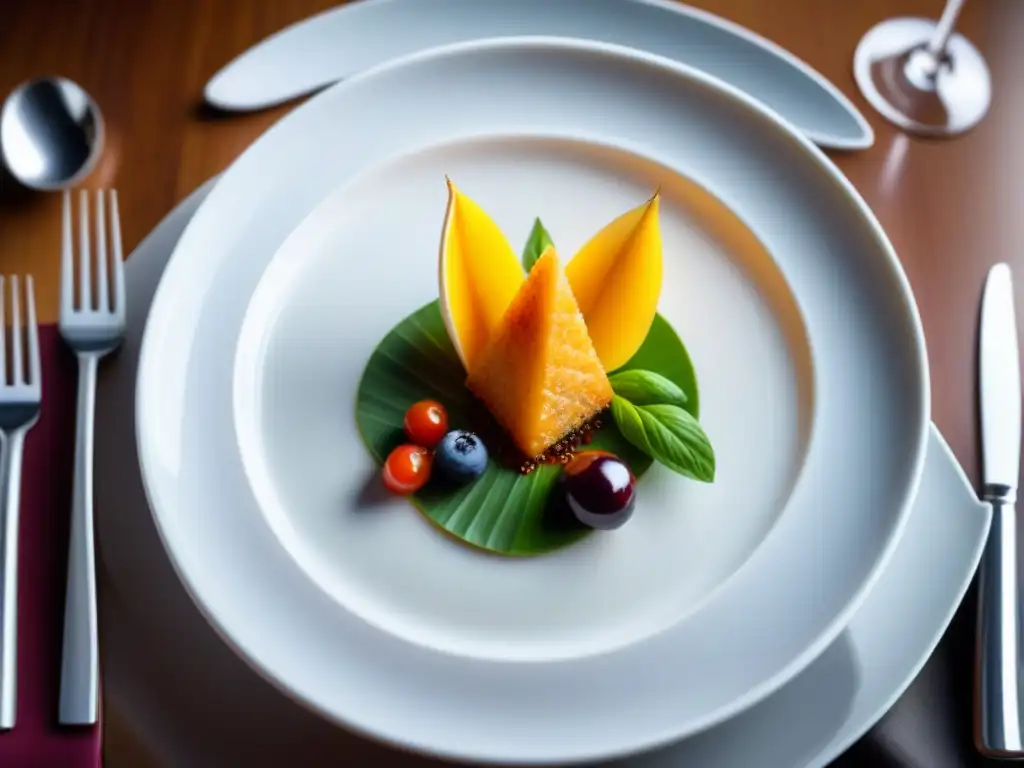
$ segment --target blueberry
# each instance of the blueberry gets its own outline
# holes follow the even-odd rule
[[[450,481],[462,484],[467,483],[481,476],[487,468],[488,452],[481,439],[474,433],[462,430],[454,430],[448,432],[437,446],[434,459],[434,470]]]

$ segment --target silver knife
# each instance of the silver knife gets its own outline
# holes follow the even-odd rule
[[[989,272],[984,291],[981,316],[979,386],[984,489],[983,496],[993,506],[993,521],[981,567],[979,587],[975,723],[976,748],[987,756],[1001,758],[1024,756],[1020,721],[1018,633],[1019,629],[1015,507],[1021,447],[1021,395],[1020,362],[1011,273],[1007,264],[997,264]]]
[[[771,107],[820,146],[838,149],[865,149],[875,140],[869,123],[839,89],[804,62],[772,42],[726,19],[669,0],[416,0],[362,0],[308,18],[270,36],[227,64],[205,85],[204,96],[209,104],[226,111],[251,111],[281,104],[394,58],[441,45],[503,36],[558,36],[587,39],[623,45],[670,58],[722,79]]]

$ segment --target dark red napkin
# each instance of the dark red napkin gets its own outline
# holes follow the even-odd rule
[[[42,414],[26,439],[21,491],[18,621],[18,705],[16,725],[12,731],[0,734],[0,768],[98,768],[101,764],[101,727],[75,728],[59,727],[57,723],[64,601],[73,473],[77,368],[73,354],[62,345],[56,325],[40,327],[43,392]]]

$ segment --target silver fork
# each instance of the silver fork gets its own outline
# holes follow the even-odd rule
[[[116,191],[109,191],[111,249],[107,248],[106,195],[101,190],[95,194],[95,226],[89,224],[89,194],[83,190],[80,194],[77,283],[78,289],[76,301],[71,195],[64,192],[61,267],[60,331],[64,340],[77,355],[79,372],[74,485],[65,611],[59,709],[59,723],[70,725],[91,725],[97,721],[99,668],[93,514],[93,452],[96,379],[99,360],[121,344],[125,326],[125,292],[120,225]],[[95,260],[91,254],[90,229],[94,233]]]
[[[0,595],[0,705],[0,730],[14,728],[16,717],[17,671],[17,586],[20,495],[23,447],[26,434],[37,421],[41,408],[42,393],[40,356],[32,277],[25,278],[25,302],[27,317],[22,328],[19,282],[15,275],[9,278],[10,288],[10,352],[6,348],[7,344],[4,278],[0,276],[0,431],[2,438],[0,473],[2,492],[0,499],[0,559],[2,563],[2,591]]]

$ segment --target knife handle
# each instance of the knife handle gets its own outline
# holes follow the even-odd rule
[[[1022,743],[1018,683],[1018,589],[1017,576],[1015,500],[1012,490],[1005,486],[987,486],[984,495],[993,506],[993,520],[981,567],[979,586],[979,603],[976,672],[975,747],[984,755],[996,758],[1020,757],[1024,751]]]

